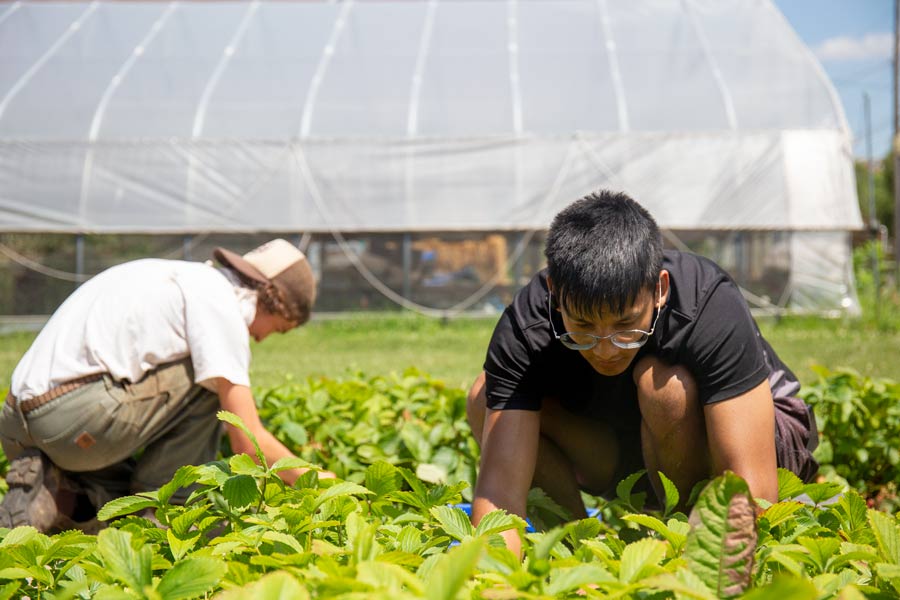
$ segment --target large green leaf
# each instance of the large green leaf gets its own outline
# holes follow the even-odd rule
[[[836,600],[866,600],[866,596],[854,585],[849,585],[843,588],[838,595]]]
[[[632,504],[636,506],[643,504],[643,497],[632,496],[632,490],[637,481],[646,474],[646,470],[641,470],[628,476],[619,483],[616,488],[617,497],[621,500]]]
[[[217,585],[228,569],[224,561],[209,557],[191,557],[177,563],[163,575],[155,589],[166,600],[185,600],[205,594]]]
[[[676,485],[659,470],[658,474],[664,490],[665,498],[665,503],[664,514],[667,515],[677,506],[680,500],[680,495]]]
[[[566,528],[558,527],[540,534],[530,534],[528,538],[539,537],[533,546],[533,558],[537,560],[549,558],[552,552],[565,537],[567,533]]]
[[[770,527],[775,527],[789,520],[794,514],[805,506],[803,503],[794,501],[780,501],[766,509],[762,514],[761,517],[766,519]]]
[[[186,510],[184,512],[173,517],[170,516],[169,524],[172,530],[179,536],[188,535],[191,530],[195,528],[202,517],[208,513],[209,507],[204,505],[200,505]]]
[[[654,573],[666,554],[666,546],[662,541],[651,538],[644,538],[626,546],[622,554],[620,565],[619,580],[623,583],[634,583]]]
[[[469,579],[476,567],[481,556],[485,549],[486,542],[485,538],[473,538],[463,542],[459,546],[452,549],[445,555],[440,557],[428,572],[425,590],[426,597],[430,600],[451,600],[455,598]]]
[[[138,593],[151,583],[152,549],[148,546],[143,546],[137,553],[131,545],[132,535],[128,532],[115,529],[105,529],[98,534],[98,550],[101,555],[110,575],[128,586]]]
[[[599,534],[601,530],[601,522],[595,517],[581,519],[570,523],[565,526],[566,531],[573,543],[578,544],[583,540],[596,538]]]
[[[475,531],[469,518],[464,511],[455,507],[441,506],[437,506],[430,509],[431,515],[438,521],[445,532],[455,539],[460,541],[468,538],[474,535]]]
[[[157,501],[140,496],[124,496],[113,500],[104,505],[97,513],[97,519],[105,521],[126,515],[135,513],[145,509],[157,506]]]
[[[20,526],[9,531],[0,543],[0,548],[11,546],[24,544],[28,542],[39,534],[36,528],[29,526]]]
[[[310,597],[304,585],[286,571],[278,571],[266,575],[254,583],[241,588],[235,588],[216,596],[217,600],[306,600]]]
[[[549,595],[556,596],[587,585],[616,581],[610,572],[598,564],[583,564],[572,567],[556,569],[551,569],[549,582],[544,591]]]
[[[283,457],[277,460],[270,468],[270,472],[277,473],[284,470],[294,469],[314,468],[314,465],[301,458],[288,456],[289,457]]]
[[[166,536],[174,560],[179,560],[192,551],[199,540],[201,535],[199,531],[192,532],[192,535],[177,535],[173,529],[167,529]]]
[[[41,564],[45,565],[55,560],[64,559],[73,559],[87,552],[91,551],[96,544],[96,536],[86,535],[79,531],[69,531],[52,536],[52,543],[43,551],[43,555],[41,559]]]
[[[840,549],[840,540],[835,537],[817,537],[799,536],[798,543],[808,550],[808,559],[816,568],[819,573],[825,572],[830,561],[836,556]]]
[[[290,548],[298,554],[304,553],[304,549],[295,537],[285,533],[276,531],[268,530],[263,534],[262,539],[283,544]]]
[[[778,500],[782,501],[787,499],[791,499],[803,493],[804,483],[798,476],[788,469],[778,468],[777,472],[778,486]]]
[[[474,534],[480,536],[488,536],[512,529],[519,529],[524,530],[526,527],[526,522],[516,515],[509,514],[502,510],[494,510],[485,515],[481,520],[475,529]],[[598,521],[592,520],[596,523]]]
[[[868,519],[876,538],[878,547],[881,552],[883,559],[887,562],[900,566],[900,528],[895,517],[886,514],[876,510],[870,509],[868,512]]]
[[[900,594],[900,565],[888,563],[877,563],[874,565],[879,577],[880,578],[886,580],[894,587],[894,592]]]
[[[691,529],[686,545],[685,557],[691,569],[721,598],[734,598],[741,594],[749,585],[757,538],[755,510],[746,481],[727,470],[723,475],[711,481],[701,494],[690,516]]]
[[[840,484],[832,482],[824,482],[822,483],[811,483],[804,486],[803,491],[811,500],[816,506],[832,501],[843,491],[844,487]]]
[[[266,471],[252,459],[249,455],[242,453],[231,456],[228,460],[232,474],[256,475],[260,475]]]
[[[203,471],[201,468],[193,465],[187,465],[179,468],[176,472],[172,480],[160,487],[157,494],[157,498],[160,504],[165,504],[178,489],[186,487],[196,482],[201,478]]]
[[[13,581],[0,587],[0,600],[9,600],[14,597],[14,596],[21,586],[21,582]]]
[[[366,468],[365,477],[365,486],[375,494],[379,498],[389,493],[400,490],[402,486],[402,477],[396,467],[384,461],[378,461]]]
[[[223,494],[231,507],[240,509],[248,506],[256,502],[260,499],[260,492],[255,479],[249,475],[235,475],[227,479],[222,489]]]
[[[261,465],[266,469],[268,465],[264,455],[260,447],[257,439],[238,415],[228,411],[222,410],[217,412],[217,418],[235,427],[245,434],[254,446],[259,465]]]
[[[785,576],[781,576],[776,578],[768,585],[754,589],[742,597],[742,600],[817,600],[820,595],[815,585],[807,580],[799,578]]]
[[[328,500],[342,496],[355,495],[372,495],[373,492],[360,485],[350,482],[344,481],[338,483],[323,491],[315,501],[314,506],[318,507]]]
[[[691,599],[696,600],[717,600],[716,596],[697,575],[687,569],[681,569],[674,573],[662,573],[643,580],[643,584],[653,589],[666,590],[674,592],[679,600]]]
[[[675,530],[658,519],[650,515],[642,514],[629,514],[622,517],[625,520],[637,523],[662,535],[669,543],[674,553],[679,553],[686,543],[687,535]],[[675,525],[676,521],[672,521],[672,525]]]
[[[398,594],[403,592],[404,587],[421,596],[425,591],[422,583],[415,575],[398,565],[383,562],[368,561],[357,564],[357,578],[361,581],[370,585],[375,589]]]
[[[419,528],[411,526],[404,526],[396,537],[396,543],[401,551],[411,553],[416,553],[423,547],[422,533]]]

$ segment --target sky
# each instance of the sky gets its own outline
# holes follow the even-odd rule
[[[859,159],[867,159],[866,133],[863,94],[869,94],[871,105],[872,154],[876,160],[885,156],[890,150],[893,125],[892,65],[893,45],[894,0],[774,0],[775,5],[782,11],[801,38],[811,48],[835,86],[841,98],[848,123],[854,134],[854,155]]]

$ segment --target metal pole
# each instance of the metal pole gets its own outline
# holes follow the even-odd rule
[[[403,295],[404,299],[411,300],[412,295],[410,274],[412,266],[412,242],[410,233],[404,233],[402,240],[402,259],[403,281],[402,285]]]
[[[863,97],[866,140],[868,187],[869,226],[871,239],[872,267],[873,277],[875,321],[880,324],[880,297],[880,271],[877,240],[878,232],[878,220],[876,214],[874,175],[874,162],[872,146],[871,117],[871,106],[869,93],[864,92]]]
[[[900,0],[894,0],[894,44],[893,67],[893,151],[894,173],[894,242],[893,253],[895,265],[895,281],[900,283],[900,240],[900,201],[900,88],[900,38]]]
[[[85,271],[84,238],[84,234],[77,234],[75,240],[75,270],[78,280],[77,285],[80,285]]]
[[[189,234],[183,237],[183,259],[186,261],[191,261],[191,256],[192,244],[193,236]]]

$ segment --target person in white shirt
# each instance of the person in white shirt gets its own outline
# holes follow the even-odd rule
[[[215,414],[220,408],[237,414],[256,438],[269,463],[293,454],[263,427],[257,411],[249,384],[250,338],[261,341],[274,332],[284,333],[309,321],[317,286],[304,254],[285,240],[275,239],[242,256],[220,247],[213,254],[224,267],[175,260],[143,259],[112,267],[83,284],[57,309],[14,370],[10,390],[0,414],[0,442],[11,464],[7,476],[9,491],[0,504],[0,526],[32,525],[44,532],[80,520],[114,498],[156,488],[169,481],[179,467],[215,460],[222,428]],[[224,426],[234,452],[256,456],[250,439],[236,427]],[[305,470],[293,469],[278,473],[291,485]]]

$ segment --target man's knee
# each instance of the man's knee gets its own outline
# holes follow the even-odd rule
[[[466,408],[467,420],[474,436],[480,446],[481,440],[485,416],[486,406],[485,375],[483,371],[478,376],[468,392]]]
[[[695,379],[688,369],[680,365],[669,365],[655,356],[645,356],[636,363],[633,374],[642,418],[646,424],[655,435],[663,434],[675,428],[679,428],[685,421],[692,421],[702,418]]]

